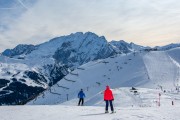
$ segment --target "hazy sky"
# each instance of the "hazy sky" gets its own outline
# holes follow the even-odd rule
[[[0,0],[0,52],[7,48],[11,48],[21,43],[38,44],[48,40],[55,37],[81,31],[81,32],[85,32],[90,31],[95,33],[101,36],[105,36],[108,41],[115,40],[124,40],[128,42],[133,42],[137,44],[148,46],[164,45],[171,43],[180,43],[180,0]]]

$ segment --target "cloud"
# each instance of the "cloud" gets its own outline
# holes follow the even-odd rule
[[[129,42],[134,42],[143,45],[148,45],[152,46],[161,45],[167,44],[173,42],[179,42],[180,34],[179,36],[180,26],[180,7],[180,1],[178,0],[124,0],[93,0],[89,1],[85,0],[39,0],[34,2],[33,6],[28,6],[25,1],[21,0],[24,5],[21,4],[21,8],[23,11],[17,18],[11,15],[6,18],[8,22],[0,26],[7,26],[3,33],[0,34],[0,42],[3,43],[1,50],[9,47],[13,47],[18,44],[23,43],[34,44],[38,44],[48,40],[54,37],[65,35],[75,32],[82,31],[82,32],[91,31],[96,33],[99,35],[103,35],[109,40],[116,40],[123,39]],[[25,4],[28,9],[23,8]],[[1,24],[1,18],[0,21]]]

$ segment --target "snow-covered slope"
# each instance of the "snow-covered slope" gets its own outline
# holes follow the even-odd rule
[[[33,97],[38,95],[37,94],[43,91],[48,87],[46,78],[34,67],[29,67],[28,65],[20,63],[19,60],[13,59],[10,60],[9,58],[4,56],[0,56],[0,98],[0,104],[3,105],[18,104],[22,104],[27,103],[24,101],[29,101],[27,100]]]
[[[178,63],[180,63],[180,52],[179,51],[180,47],[176,48],[175,48],[168,51],[167,52],[172,59],[173,60],[174,59],[175,60],[174,63],[176,63],[179,67]]]
[[[120,107],[116,107],[116,113],[112,114],[104,114],[104,107],[84,106],[83,107],[79,106],[67,106],[57,105],[49,106],[43,105],[45,106],[6,106],[0,107],[0,114],[1,120],[12,120],[10,119],[17,120],[25,120],[23,119],[30,120],[178,120],[180,119],[179,115],[180,107],[175,105],[176,106],[166,107],[148,107],[144,108],[136,107],[128,107],[124,108]]]
[[[155,107],[159,106],[159,93],[161,94],[161,98],[160,96],[161,101],[160,102],[160,106],[167,107],[172,106],[172,101],[178,106],[180,106],[180,97],[178,93],[177,95],[177,91],[168,91],[164,93],[164,92],[159,89],[138,88],[136,88],[137,93],[136,93],[128,87],[123,87],[119,88],[111,89],[114,95],[114,99],[113,103],[115,107]],[[106,105],[104,105],[105,103],[103,99],[103,91],[100,92],[92,96],[85,98],[85,101],[84,105],[87,106],[100,106],[104,107]],[[61,105],[74,106],[76,106],[78,103],[79,98],[75,98],[73,99],[63,103],[61,103]],[[87,91],[88,95],[90,94]]]
[[[99,59],[106,58],[115,54],[117,54],[113,48],[107,41],[104,37],[100,37],[93,33],[89,32],[85,33],[79,32],[77,33],[71,34],[67,36],[58,37],[51,40],[47,42],[36,46],[32,45],[19,45],[13,49],[9,50],[5,50],[0,57],[0,73],[1,85],[0,83],[1,88],[0,95],[3,96],[0,100],[0,104],[11,104],[15,104],[13,100],[19,97],[19,94],[21,94],[24,103],[24,99],[30,98],[35,96],[43,90],[48,88],[50,86],[56,83],[60,80],[72,69],[76,68],[81,65],[90,61]],[[18,85],[20,84],[24,86],[23,89],[27,86],[29,86],[29,83],[36,89],[35,87],[40,87],[42,90],[40,91],[37,89],[35,94],[32,90],[32,94],[24,92],[23,94],[15,89],[19,87]],[[6,103],[7,99],[11,99],[10,102]],[[29,90],[29,87],[25,88]],[[19,101],[23,102],[20,99]],[[11,96],[10,98],[7,96]]]
[[[72,100],[77,98],[77,94],[80,89],[83,88],[87,95],[86,99],[90,99],[99,93],[103,91],[106,85],[110,85],[112,89],[123,87],[140,87],[152,89],[159,89],[162,91],[168,91],[175,90],[178,85],[180,84],[179,79],[180,78],[179,73],[180,68],[178,58],[179,60],[178,54],[172,54],[173,52],[180,53],[180,48],[177,48],[170,51],[162,51],[142,52],[130,53],[126,55],[122,54],[113,56],[106,59],[99,60],[85,64],[81,66],[77,69],[71,72],[55,85],[50,88],[40,96],[28,104],[59,104],[64,102],[68,100]],[[97,102],[90,104],[92,102],[90,101],[86,104],[94,105],[98,103],[99,96],[95,97],[96,100],[97,98]],[[126,91],[122,92],[126,94]],[[158,93],[158,91],[155,92]]]

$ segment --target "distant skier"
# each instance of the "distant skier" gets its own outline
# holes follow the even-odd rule
[[[85,95],[83,91],[83,90],[82,88],[78,94],[79,101],[78,106],[80,105],[80,102],[82,107],[84,103],[84,101]]]
[[[108,113],[108,108],[110,102],[110,105],[112,113],[114,113],[113,103],[112,102],[114,99],[112,91],[111,91],[109,86],[106,86],[106,90],[104,92],[104,101],[106,102],[105,113]]]

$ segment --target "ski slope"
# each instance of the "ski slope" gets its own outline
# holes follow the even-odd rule
[[[84,106],[83,107],[79,106],[67,106],[57,105],[49,106],[46,105],[42,106],[6,106],[0,107],[0,114],[1,120],[178,120],[180,119],[179,110],[180,112],[180,107],[174,107],[176,106],[170,107],[149,107],[145,108],[133,107],[122,108],[120,107],[116,107],[116,113],[112,114],[105,114],[104,111],[104,107]]]
[[[159,93],[161,94],[160,99],[160,106],[167,107],[171,107],[172,105],[172,101],[174,102],[175,106],[179,106],[180,108],[180,94],[179,94],[176,92],[168,91],[165,93],[160,90],[144,88],[137,88],[137,93],[135,93],[130,89],[132,88],[122,87],[120,88],[112,89],[112,91],[114,95],[114,106],[123,107],[158,107],[159,105]],[[85,98],[85,106],[105,106],[105,103],[103,97],[103,91],[93,95],[95,96]],[[75,98],[71,100],[63,103],[60,105],[75,106],[79,103],[78,102],[79,98]]]
[[[109,85],[113,90],[118,89],[122,87],[131,87],[146,88],[146,90],[152,89],[155,90],[154,97],[160,92],[166,91],[168,93],[172,94],[176,92],[176,88],[179,83],[179,69],[180,71],[179,63],[179,59],[180,48],[176,48],[169,51],[140,52],[127,54],[127,55],[123,54],[100,60],[90,62],[81,66],[77,69],[73,71],[52,87],[50,88],[34,100],[27,104],[43,105],[45,104],[52,105],[57,104],[61,104],[67,101],[67,99],[69,103],[67,105],[71,103],[75,105],[77,102],[77,94],[81,88],[85,90],[86,96],[86,100],[88,100],[87,105],[94,106],[94,105],[101,106],[100,102],[102,99],[102,97],[95,96],[104,90],[106,85]],[[140,106],[140,101],[138,101],[142,99],[137,99],[131,98],[131,95],[126,91],[130,90],[126,88],[123,92],[119,92],[120,98],[122,95],[126,96],[125,101],[129,96],[130,102],[135,104],[121,104],[118,102],[117,106],[130,106],[135,105]],[[152,106],[152,100],[146,103],[147,106]],[[166,96],[168,97],[172,95]]]
[[[180,76],[178,74],[179,70],[180,70],[178,65],[176,63],[175,65],[175,60],[169,56],[167,52],[161,51],[157,52],[151,52],[146,55],[143,57],[146,69],[148,73],[150,81],[157,85],[157,86],[161,86],[170,89],[174,87],[174,86],[178,84],[176,81]]]

